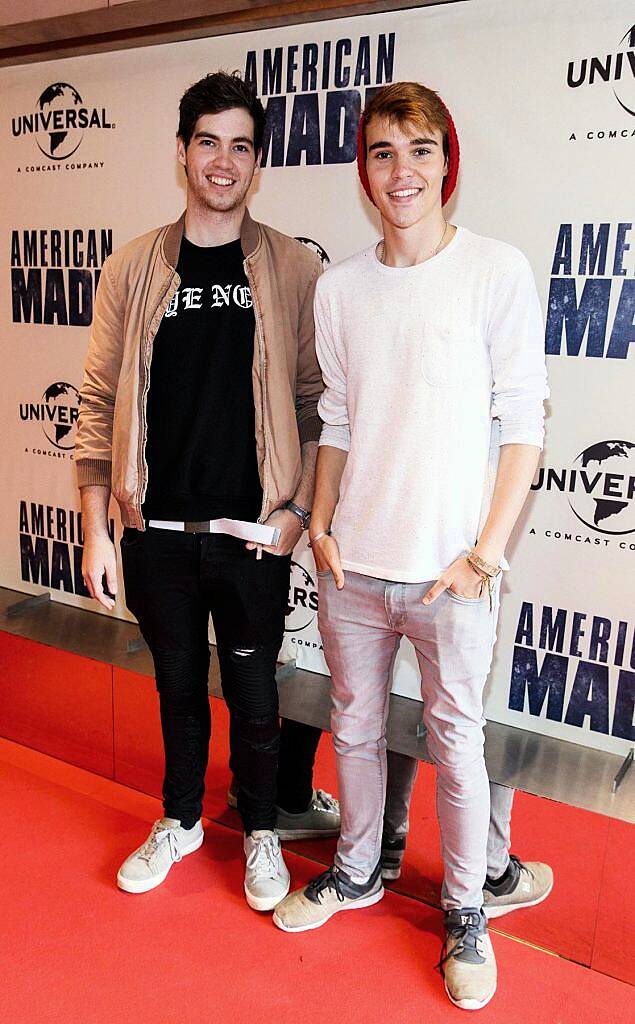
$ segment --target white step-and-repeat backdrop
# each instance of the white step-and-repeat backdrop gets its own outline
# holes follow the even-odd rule
[[[112,249],[153,227],[177,218],[184,204],[183,175],[174,155],[178,100],[187,86],[212,69],[238,69],[255,81],[269,114],[265,166],[250,205],[255,216],[314,246],[326,262],[337,261],[378,238],[378,220],[358,184],[354,162],[357,119],[369,90],[395,80],[414,78],[438,90],[454,114],[463,153],[459,186],[449,212],[451,220],[522,247],[533,265],[546,317],[546,346],[551,388],[546,447],[532,493],[511,544],[488,701],[490,719],[624,754],[634,739],[635,663],[635,351],[635,243],[633,197],[635,134],[635,30],[630,0],[475,0],[442,6],[0,69],[2,207],[0,213],[0,323],[3,456],[0,547],[0,585],[30,593],[49,588],[55,601],[92,608],[84,593],[80,570],[82,538],[72,464],[78,393],[100,267]],[[326,671],[316,624],[317,592],[311,553],[303,549],[295,554],[284,655],[315,671]],[[395,676],[395,691],[416,697],[419,681],[410,646],[404,644]],[[113,614],[128,617],[121,597]]]

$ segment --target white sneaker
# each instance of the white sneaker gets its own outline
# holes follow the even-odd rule
[[[197,850],[203,844],[204,834],[202,824],[200,820],[189,830],[182,828],[178,819],[163,818],[156,821],[147,840],[124,861],[117,875],[117,884],[122,890],[132,893],[140,893],[148,891],[160,885],[165,879],[172,865],[184,856]]]
[[[244,836],[244,849],[246,857],[246,868],[244,886],[246,898],[249,906],[258,911],[266,911],[274,909],[281,900],[288,894],[290,886],[290,876],[284,861],[279,838],[272,830],[258,830]]]

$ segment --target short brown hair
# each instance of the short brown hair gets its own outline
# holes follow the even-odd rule
[[[401,127],[408,123],[422,129],[431,128],[441,131],[443,138],[443,149],[446,160],[449,155],[448,137],[449,121],[447,109],[436,92],[418,83],[412,82],[398,82],[386,86],[377,91],[364,108],[364,131],[372,119],[380,118],[395,122]]]
[[[191,86],[181,98],[179,112],[180,116],[177,136],[182,139],[186,149],[189,145],[198,119],[205,114],[215,114],[236,108],[244,108],[252,117],[254,124],[254,148],[257,154],[262,147],[265,122],[265,111],[253,85],[243,80],[238,71],[231,73],[220,71],[208,75]]]

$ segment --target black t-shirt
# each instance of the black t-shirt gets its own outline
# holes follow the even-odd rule
[[[165,313],[154,341],[147,408],[147,442],[148,486],[143,508],[145,518],[198,521],[224,517],[256,520],[261,510],[262,492],[257,465],[252,370],[254,347],[255,318],[239,240],[216,247],[198,247],[183,237],[177,269],[182,283]]]

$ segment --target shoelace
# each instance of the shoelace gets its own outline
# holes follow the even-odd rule
[[[336,870],[331,867],[311,881],[307,887],[307,891],[316,897],[318,902],[321,902],[321,897],[324,892],[331,889],[335,891],[338,901],[345,902],[345,896],[340,887],[340,882]]]
[[[514,854],[510,854],[510,861],[513,861],[517,866],[519,870],[520,876],[524,873],[532,879],[535,879],[533,872]]]
[[[340,810],[339,801],[334,798],[331,794],[319,789],[315,792],[315,797],[312,803],[312,809],[326,812],[339,813]]]
[[[260,877],[264,877],[275,878],[279,871],[279,846],[274,836],[266,836],[254,841],[255,845],[248,857],[246,863],[248,869],[255,872]]]
[[[482,935],[480,928],[481,923],[479,915],[469,913],[467,922],[463,925],[458,925],[448,930],[448,937],[456,938],[457,942],[449,952],[447,948],[447,938],[442,947],[442,956],[435,968],[444,973],[443,968],[447,961],[458,956],[466,950],[473,950],[480,958],[485,959],[479,946]]]
[[[152,831],[147,841],[138,854],[139,858],[149,864],[153,856],[158,852],[159,848],[162,844],[167,842],[172,861],[176,862],[181,860],[181,856],[175,832],[173,829],[166,828],[157,822],[153,827]]]

